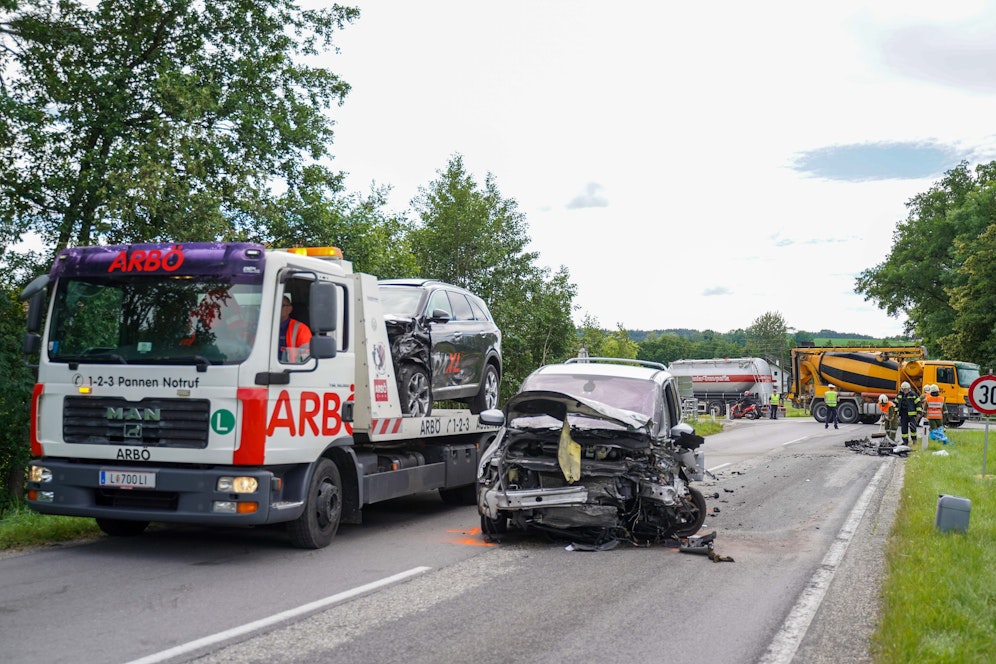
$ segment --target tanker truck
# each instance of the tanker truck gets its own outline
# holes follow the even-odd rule
[[[792,349],[790,390],[788,396],[794,406],[808,409],[817,421],[824,422],[826,415],[825,394],[830,383],[838,389],[838,418],[841,423],[876,423],[880,416],[877,400],[883,393],[892,398],[897,394],[903,382],[908,382],[919,395],[926,384],[937,385],[944,400],[944,421],[947,426],[958,427],[974,412],[968,403],[968,388],[980,373],[978,364],[948,360],[927,360],[925,348],[918,346],[899,347],[802,347]]]
[[[750,392],[757,402],[764,406],[768,404],[773,388],[773,381],[771,367],[765,359],[754,357],[737,358],[689,359],[675,361],[669,364],[669,371],[676,377],[691,377],[692,396],[706,406],[707,412],[725,414],[730,407],[743,397],[744,392]]]

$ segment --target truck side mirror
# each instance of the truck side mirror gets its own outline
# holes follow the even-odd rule
[[[319,335],[336,331],[338,316],[338,294],[336,285],[330,282],[320,282],[313,283],[309,293],[309,318],[311,330]]]
[[[310,357],[316,359],[325,359],[335,357],[337,352],[336,339],[333,337],[322,335],[314,335],[310,341]]]

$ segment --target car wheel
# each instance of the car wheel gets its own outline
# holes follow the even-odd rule
[[[139,535],[144,532],[149,524],[149,521],[138,521],[114,519],[102,518],[96,518],[96,522],[101,531],[110,536],[117,537],[130,537]]]
[[[675,529],[674,534],[679,537],[688,537],[697,533],[705,521],[707,509],[705,499],[702,493],[693,487],[687,487],[692,501],[685,501],[685,507],[679,511],[680,525]]]
[[[493,365],[488,364],[485,369],[478,395],[471,399],[470,404],[470,409],[472,413],[477,414],[485,410],[496,408],[498,404],[499,390],[499,386],[500,382],[497,370]]]
[[[428,372],[421,365],[411,364],[406,364],[401,368],[399,384],[399,393],[403,414],[418,417],[425,417],[429,415],[432,407],[431,388]]]

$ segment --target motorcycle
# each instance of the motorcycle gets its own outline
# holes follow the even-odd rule
[[[762,414],[761,410],[757,403],[753,402],[738,402],[730,408],[730,419],[742,419],[740,418],[755,420],[760,418]]]

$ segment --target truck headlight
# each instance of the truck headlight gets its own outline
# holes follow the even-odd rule
[[[219,477],[216,486],[216,491],[227,493],[255,493],[258,488],[258,481],[255,477],[239,476],[232,477],[228,476]]]
[[[52,474],[49,468],[37,465],[30,465],[28,474],[29,476],[29,481],[34,482],[46,483],[52,481]]]

